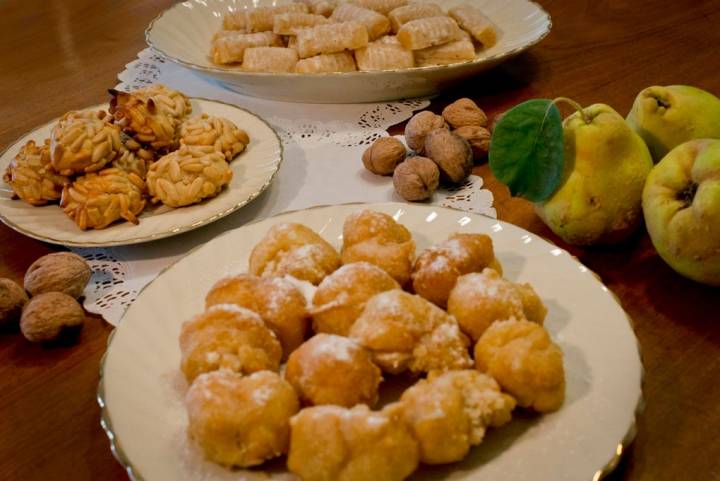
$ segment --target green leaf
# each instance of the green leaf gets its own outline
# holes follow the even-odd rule
[[[561,182],[564,164],[564,151],[562,121],[560,111],[550,99],[533,99],[520,104],[505,113],[496,126],[493,132],[489,154],[489,164],[494,176],[507,185],[514,196],[521,196],[533,202],[539,202],[549,198]]]

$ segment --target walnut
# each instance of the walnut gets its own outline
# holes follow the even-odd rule
[[[32,342],[46,342],[56,340],[69,331],[74,333],[81,328],[84,322],[85,316],[83,309],[75,299],[68,295],[61,292],[46,292],[33,297],[26,305],[23,310],[20,325],[21,331],[25,338]]]
[[[443,179],[453,183],[459,183],[466,179],[469,175],[473,166],[473,154],[469,143],[463,138],[445,129],[436,129],[428,134],[425,143],[426,156],[433,160],[439,167]]]
[[[393,176],[393,182],[396,192],[406,200],[411,201],[419,201],[431,198],[439,183],[439,170],[436,164],[430,159],[424,157],[416,156],[408,158],[397,167]]]
[[[462,126],[452,132],[467,140],[472,150],[475,161],[485,158],[489,152],[491,137],[490,131],[483,127],[477,126]]]
[[[0,327],[16,321],[20,318],[23,306],[27,303],[28,297],[25,291],[18,284],[11,280],[6,278],[0,278]]]
[[[40,257],[29,267],[25,275],[24,282],[25,289],[33,296],[48,292],[61,292],[78,299],[81,296],[92,272],[85,260],[79,255],[69,252],[57,252]]]
[[[383,137],[376,140],[364,153],[362,157],[363,163],[367,170],[375,174],[382,175],[388,175],[392,174],[398,164],[402,163],[407,153],[405,146],[397,139],[393,137]]]
[[[423,153],[424,149],[425,139],[428,133],[436,129],[447,129],[448,126],[442,116],[433,113],[429,111],[423,111],[413,116],[408,122],[405,129],[405,135],[406,141],[409,147],[419,153]]]
[[[454,128],[466,126],[478,126],[485,127],[487,124],[487,117],[483,110],[479,108],[475,102],[468,98],[462,98],[449,105],[443,110],[442,115],[447,122]]]

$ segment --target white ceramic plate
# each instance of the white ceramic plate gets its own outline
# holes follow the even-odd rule
[[[275,74],[242,72],[236,67],[221,67],[212,63],[209,54],[212,35],[221,28],[223,15],[228,12],[251,7],[288,3],[284,0],[190,0],[175,4],[152,21],[146,31],[146,40],[149,45],[171,60],[223,82],[231,89],[247,95],[286,101],[317,103],[345,103],[372,102],[431,95],[490,68],[522,52],[543,39],[551,29],[550,15],[536,3],[526,0],[451,0],[440,2],[444,10],[463,3],[470,3],[479,7],[499,28],[499,42],[491,48],[481,51],[473,61],[445,66],[424,67],[389,71],[316,74]]]
[[[162,206],[147,209],[140,217],[138,226],[128,222],[116,223],[102,230],[80,230],[58,205],[35,207],[19,200],[11,200],[11,188],[0,180],[0,220],[12,228],[30,237],[56,244],[81,247],[94,247],[135,244],[167,237],[191,230],[220,219],[250,202],[269,186],[282,161],[282,144],[274,130],[263,120],[254,114],[240,108],[221,102],[192,98],[193,115],[204,113],[227,118],[246,131],[251,140],[246,150],[232,161],[233,178],[230,184],[216,197],[195,205],[176,209]],[[32,139],[41,144],[50,134],[57,118],[25,135],[5,150],[0,157],[0,172],[4,172],[8,165],[26,142]],[[86,109],[91,110],[108,109],[107,103]]]
[[[284,458],[260,469],[231,472],[204,460],[198,449],[186,439],[186,414],[182,402],[187,386],[179,370],[180,357],[178,338],[182,322],[204,309],[204,295],[221,276],[246,270],[249,251],[265,234],[269,227],[279,222],[302,222],[320,233],[338,247],[344,219],[362,206],[391,214],[411,230],[420,250],[446,238],[452,232],[481,232],[491,235],[506,276],[513,281],[531,282],[550,311],[545,324],[564,352],[567,381],[567,400],[558,412],[540,417],[520,415],[507,426],[490,432],[485,440],[461,463],[432,468],[422,467],[411,480],[540,481],[560,481],[597,480],[614,467],[626,443],[633,439],[635,413],[641,402],[642,367],[634,333],[622,308],[593,274],[568,253],[515,226],[478,215],[432,206],[387,203],[382,204],[327,206],[279,215],[229,232],[205,244],[160,274],[129,308],[111,340],[103,364],[98,396],[103,410],[103,424],[111,440],[114,452],[134,480],[157,481],[199,481],[296,479],[284,471]]]

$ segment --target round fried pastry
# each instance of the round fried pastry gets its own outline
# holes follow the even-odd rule
[[[271,277],[275,276],[280,277],[287,275],[318,285],[325,277],[337,269],[340,265],[340,258],[336,250],[325,240],[319,235],[304,225],[295,223],[280,223],[270,228],[265,236],[252,250],[249,260],[249,271],[257,276]]]
[[[376,265],[392,276],[400,285],[404,285],[409,281],[415,249],[415,245],[409,231],[387,214],[368,210],[361,210],[353,213],[346,218],[343,227],[343,239],[342,260],[343,264],[348,264],[363,261]]]
[[[290,418],[299,411],[299,403],[292,387],[275,373],[261,370],[246,377],[228,370],[219,370],[200,375],[189,388],[185,401],[189,419],[188,434],[202,449],[208,460],[230,467],[248,467],[257,465],[287,452],[290,434]]]
[[[395,374],[407,370],[416,373],[437,370],[464,369],[473,364],[468,353],[469,340],[460,330],[455,318],[423,298],[400,290],[391,290],[379,294],[368,300],[365,308],[350,330],[349,337],[372,352],[374,360],[384,372]]]
[[[306,408],[291,419],[291,438],[288,459],[288,469],[305,481],[401,481],[410,475],[418,466],[418,446],[408,429],[396,415],[384,412],[372,411],[365,405],[358,405],[351,409],[334,406],[321,406]]]
[[[220,304],[232,304],[249,309],[259,314],[267,325],[276,335],[282,346],[284,359],[299,346],[304,342],[309,322],[309,316],[304,295],[290,282],[282,278],[264,278],[248,274],[239,274],[222,279],[213,286],[206,296],[205,302],[206,308]]]
[[[451,236],[446,240],[420,253],[413,266],[412,283],[414,292],[441,307],[446,306],[449,295],[459,276],[472,272],[479,272],[490,265],[495,257],[491,238],[483,234],[469,234],[459,233]]]
[[[284,375],[286,380],[295,388],[301,400],[308,405],[316,405],[331,404],[348,407],[360,404],[372,406],[377,402],[379,385],[382,379],[380,369],[372,362],[370,354],[360,345],[348,338],[330,334],[317,334],[294,351],[289,357]]]
[[[381,292],[394,289],[399,289],[400,285],[386,272],[375,265],[365,262],[358,262],[342,266],[323,280],[318,287],[313,298],[313,331],[347,336],[352,325],[360,315],[368,299]]]
[[[235,305],[215,305],[183,324],[180,335],[181,369],[189,383],[202,373],[223,369],[246,374],[264,370],[278,371],[282,353],[281,346],[274,334],[266,325],[257,313]]]
[[[541,325],[525,320],[512,319],[493,323],[485,332],[475,346],[474,350],[476,367],[496,379],[502,388],[514,396],[520,406],[534,409],[539,412],[548,412],[557,410],[563,404],[565,393],[565,380],[562,351],[552,340],[547,332]]]

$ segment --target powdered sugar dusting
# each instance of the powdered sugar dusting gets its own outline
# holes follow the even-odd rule
[[[304,297],[306,301],[306,305],[309,310],[312,306],[312,301],[316,291],[317,287],[310,282],[298,279],[296,277],[289,275],[285,275],[282,280],[291,284],[298,290],[299,290]]]
[[[345,337],[334,335],[318,335],[313,343],[313,348],[318,355],[327,355],[337,360],[350,363],[353,362],[353,355],[358,351],[359,347],[355,342]]]

